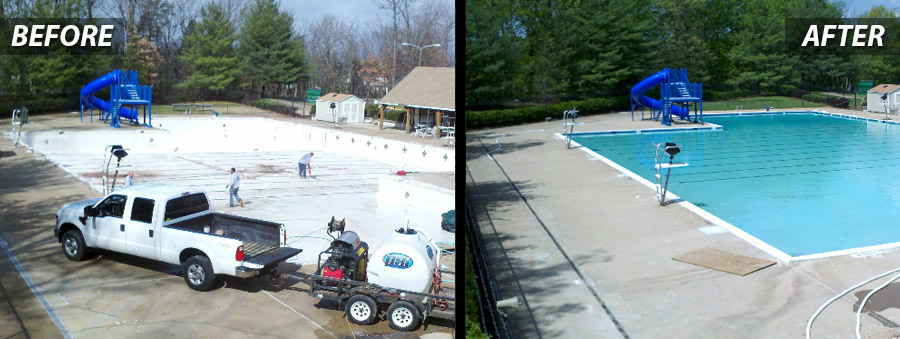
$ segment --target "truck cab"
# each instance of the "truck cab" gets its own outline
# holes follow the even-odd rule
[[[187,284],[196,291],[210,289],[217,274],[245,277],[264,275],[276,276],[277,265],[302,251],[285,246],[286,234],[283,224],[212,212],[209,208],[209,200],[204,192],[181,187],[152,184],[134,186],[116,191],[104,197],[73,202],[62,207],[57,214],[57,221],[54,232],[62,245],[64,254],[71,260],[83,260],[88,250],[99,249],[123,253],[182,266]]]

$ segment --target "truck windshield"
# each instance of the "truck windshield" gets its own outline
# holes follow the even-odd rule
[[[184,196],[170,200],[166,203],[165,220],[167,221],[179,218],[188,215],[208,210],[209,206],[206,196],[202,193],[197,193],[185,196]]]

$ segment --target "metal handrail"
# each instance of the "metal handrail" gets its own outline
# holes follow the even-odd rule
[[[571,135],[574,131],[574,127],[576,124],[576,120],[578,112],[576,108],[572,107],[574,108],[570,110],[565,110],[563,116],[563,133],[565,137],[565,140],[567,147],[567,149],[572,147],[570,145],[571,143]],[[566,121],[571,117],[571,123]]]

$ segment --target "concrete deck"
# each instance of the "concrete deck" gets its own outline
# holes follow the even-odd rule
[[[307,294],[307,286],[294,280],[284,289],[273,293],[259,288],[254,280],[225,277],[213,291],[201,293],[186,288],[179,267],[106,251],[78,263],[66,260],[52,232],[55,212],[66,202],[101,196],[99,173],[103,150],[79,153],[57,152],[42,155],[23,148],[14,149],[10,139],[0,137],[0,234],[24,273],[16,269],[12,258],[0,250],[0,337],[47,338],[62,336],[50,315],[55,313],[67,334],[77,338],[114,337],[244,337],[317,338],[388,337],[450,338],[452,323],[434,318],[411,334],[397,333],[383,320],[367,327],[348,323],[342,311]],[[313,179],[300,179],[296,172],[297,153],[284,150],[220,152],[168,152],[154,153],[132,152],[123,162],[136,172],[136,183],[157,182],[179,184],[209,190],[213,210],[285,223],[291,245],[305,250],[280,268],[286,272],[314,272],[314,257],[328,245],[323,228],[332,215],[347,218],[347,229],[355,231],[374,248],[384,235],[409,219],[411,227],[425,229],[439,241],[454,241],[454,235],[440,230],[440,211],[411,206],[401,201],[386,203],[378,198],[379,177],[392,173],[394,165],[328,151],[327,147],[314,157]],[[60,131],[62,140],[77,132],[134,134],[136,130],[160,131],[133,126],[115,130],[101,123],[78,123],[77,116],[32,116],[34,123],[26,126],[25,132]],[[241,167],[243,176],[240,194],[246,201],[245,207],[229,208],[224,186],[227,181],[227,167]],[[430,172],[421,174],[442,191],[453,179],[452,173]],[[454,258],[451,254],[441,262],[449,267],[446,279],[453,280]],[[42,306],[38,294],[46,300],[49,310]],[[24,276],[29,276],[33,289],[26,284]]]
[[[514,333],[520,338],[628,337],[803,338],[806,324],[818,307],[841,291],[868,278],[900,266],[900,250],[892,249],[863,254],[778,264],[743,277],[671,260],[674,256],[705,247],[774,261],[778,260],[729,232],[708,232],[714,224],[678,205],[659,206],[652,190],[578,149],[569,149],[552,134],[562,132],[561,120],[466,133],[466,194],[484,238],[503,298],[518,296],[525,306],[509,312]],[[900,283],[893,283],[871,298],[865,308],[861,332],[866,339],[900,336]],[[888,278],[865,285],[831,304],[816,320],[812,330],[813,338],[845,338],[854,336],[855,313],[861,298]],[[630,112],[583,118],[575,132],[663,127],[657,121],[631,121]],[[832,109],[824,110],[879,119],[884,115]]]

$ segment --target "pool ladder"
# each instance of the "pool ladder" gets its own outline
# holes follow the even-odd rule
[[[574,108],[570,110],[565,110],[563,116],[563,133],[567,147],[566,149],[571,148],[571,135],[574,130],[574,126],[584,124],[582,123],[577,123],[576,120],[578,111]],[[568,120],[571,119],[571,122]]]
[[[689,165],[685,162],[673,163],[674,155],[680,153],[679,147],[673,143],[666,143],[656,144],[655,164],[656,192],[656,197],[662,207],[666,205],[665,198],[666,195],[672,168],[682,167],[686,167]],[[663,182],[662,173],[663,168],[666,170],[665,180]],[[665,163],[665,156],[669,154],[669,162]]]
[[[28,109],[24,107],[20,108],[14,109],[12,115],[12,122],[13,144],[14,148],[18,148],[20,141],[22,126],[27,123],[28,115]]]

